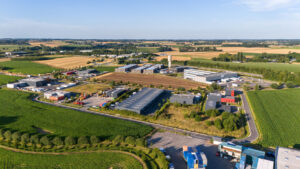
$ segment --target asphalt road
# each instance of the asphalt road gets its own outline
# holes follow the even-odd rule
[[[234,142],[239,143],[250,143],[256,140],[259,136],[259,134],[254,120],[253,115],[251,110],[247,99],[245,95],[243,94],[241,94],[241,98],[243,103],[243,108],[245,112],[247,120],[248,125],[250,129],[250,135],[246,138],[242,139],[238,139],[232,141]]]

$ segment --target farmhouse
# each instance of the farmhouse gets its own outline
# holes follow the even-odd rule
[[[194,69],[185,69],[184,72],[184,79],[188,79],[203,83],[210,84],[214,83],[215,82],[219,82],[223,79],[227,79],[239,77],[237,75],[237,73],[231,72],[222,72],[220,73],[216,72],[206,71]]]
[[[115,72],[129,72],[133,69],[138,67],[138,65],[136,64],[128,64],[130,65],[123,66],[115,69]]]
[[[300,151],[298,150],[288,148],[278,147],[276,148],[275,159],[275,169],[287,169],[285,168],[292,169],[299,169],[300,167]]]
[[[153,112],[157,107],[158,103],[160,103],[165,93],[165,90],[152,88],[144,88],[138,92],[125,100],[116,106],[116,109],[122,110],[126,110],[135,112],[139,114],[148,114]]]
[[[170,102],[172,103],[176,103],[185,104],[189,105],[198,103],[200,101],[201,95],[197,95],[197,96],[190,94],[173,94],[170,98]]]

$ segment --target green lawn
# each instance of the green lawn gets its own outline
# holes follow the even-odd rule
[[[238,66],[243,66],[251,68],[267,68],[275,70],[285,70],[291,72],[300,72],[300,64],[296,64],[280,63],[269,63],[255,62],[241,63],[237,63],[225,62],[215,61],[204,59],[199,59],[193,58],[194,61],[199,61],[205,63],[209,62],[210,63],[216,63],[227,64],[233,66],[237,65]]]
[[[44,104],[35,102],[29,99],[32,94],[29,93],[6,89],[0,89],[0,127],[9,128],[23,132],[36,133],[36,130],[32,126],[44,129],[52,133],[52,135],[65,136],[72,136],[76,137],[81,136],[89,136],[96,135],[103,139],[112,138],[117,135],[141,137],[152,131],[152,127],[136,123],[102,116],[94,115],[86,113]]]
[[[58,70],[58,69],[51,67],[47,65],[37,63],[29,61],[9,61],[5,62],[0,62],[0,66],[2,66],[7,68],[7,71],[15,73],[29,74],[36,75],[41,74],[50,73],[54,70]]]
[[[253,109],[256,117],[256,120],[259,126],[262,136],[260,143],[264,146],[270,146],[274,147],[279,146],[299,146],[300,142],[300,89],[288,89],[284,90],[257,91],[247,92]]]
[[[22,79],[22,77],[15,76],[11,76],[0,74],[0,85],[5,85],[5,84],[14,82],[20,79]]]
[[[107,169],[111,167],[113,168],[132,169],[141,169],[143,168],[139,161],[132,157],[128,155],[117,153],[108,152],[104,152],[85,154],[58,155],[46,155],[28,154],[20,153],[9,151],[2,149],[0,149],[0,168],[6,169],[10,168],[19,169],[19,168],[26,169],[51,169],[55,168],[64,169]]]
[[[100,66],[98,67],[94,67],[97,71],[101,72],[106,71],[110,72],[114,72],[117,67],[118,66]]]

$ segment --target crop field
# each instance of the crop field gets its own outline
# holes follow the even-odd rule
[[[170,87],[175,88],[182,87],[186,89],[194,89],[200,87],[205,87],[206,85],[193,81],[183,79],[179,78],[162,75],[155,74],[151,75],[142,74],[126,73],[120,73],[114,72],[95,77],[100,80],[117,81],[128,82],[133,83],[150,86],[150,85],[159,86],[163,86],[167,88]]]
[[[155,53],[159,55],[161,54],[172,55],[174,57],[186,57],[195,58],[210,59],[214,57],[220,56],[218,55],[225,52],[180,52],[178,48],[171,48],[174,50],[172,51],[161,52]]]
[[[0,58],[0,62],[4,62],[12,60],[9,58]]]
[[[24,45],[0,45],[0,50],[3,51],[10,51],[17,50],[22,47],[24,47]]]
[[[281,70],[286,71],[284,70],[291,72],[300,72],[300,64],[296,64],[280,63],[271,63],[255,62],[239,63],[225,62],[215,61],[204,59],[192,59],[195,61],[199,61],[205,63],[216,63],[227,64],[232,66],[236,65],[237,66],[243,66],[251,68],[266,68],[274,70]]]
[[[47,65],[37,63],[29,61],[8,61],[6,62],[0,62],[0,66],[6,67],[8,68],[6,71],[14,73],[29,74],[35,75],[49,73],[55,70],[59,70],[57,68],[51,67]]]
[[[23,78],[21,77],[15,76],[11,76],[0,74],[0,85],[4,85],[8,83],[16,82],[18,80]]]
[[[186,61],[191,60],[191,57],[187,56],[172,56],[172,60],[182,61]],[[168,56],[159,56],[155,58],[157,61],[160,61],[164,59],[168,59]]]
[[[300,141],[300,89],[286,89],[284,90],[256,91],[248,92],[248,96],[250,100],[252,107],[256,117],[256,122],[257,122],[262,136],[259,142],[261,144],[264,146],[273,146],[271,147],[282,146],[299,147]]]
[[[56,47],[66,45],[67,45],[69,44],[63,41],[53,41],[39,42],[33,41],[28,43],[32,46],[38,46],[42,45],[50,47]]]
[[[97,83],[91,83],[87,84],[81,85],[66,89],[66,91],[77,93],[85,93],[89,94],[96,93],[99,91],[101,91],[109,89],[111,87],[107,84]]]
[[[100,116],[77,111],[44,104],[35,102],[30,99],[32,95],[31,93],[16,91],[15,90],[1,89],[0,92],[0,127],[7,128],[20,131],[20,132],[37,133],[36,128],[40,128],[51,133],[52,135],[63,136],[71,136],[75,137],[82,136],[90,136],[94,135],[103,138],[111,138],[117,135],[129,136],[134,136],[136,137],[145,135],[152,131],[152,127],[127,121]]]
[[[100,67],[95,67],[93,68],[100,72],[108,71],[109,72],[114,72],[117,67],[118,66],[98,66]]]
[[[95,58],[87,57],[83,57],[77,56],[75,57],[70,57],[60,58],[56,58],[51,60],[47,60],[37,61],[35,62],[38,63],[43,64],[58,68],[67,69],[77,68],[80,67],[89,65],[86,63],[89,61],[91,61]]]
[[[41,168],[46,169],[54,168],[65,169],[97,169],[119,168],[126,169],[141,169],[143,168],[140,162],[132,156],[125,154],[110,152],[105,152],[83,153],[79,154],[59,155],[54,155],[46,154],[48,155],[34,154],[27,154],[0,149],[0,168],[12,168],[17,169],[22,168],[33,169],[37,169]]]

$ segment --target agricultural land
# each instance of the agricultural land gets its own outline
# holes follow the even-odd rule
[[[103,138],[112,138],[117,135],[141,137],[149,133],[152,129],[151,127],[127,121],[100,116],[93,115],[72,110],[57,107],[35,102],[31,100],[33,94],[11,90],[1,89],[0,92],[0,115],[1,119],[0,123],[2,128],[8,128],[22,132],[37,133],[37,127],[53,135],[62,136],[71,136],[75,137],[82,136],[90,136],[94,135]]]
[[[18,80],[23,78],[21,77],[15,76],[11,76],[0,74],[0,85],[4,85],[8,83],[16,82]]]
[[[28,74],[35,75],[49,73],[54,72],[52,71],[57,70],[59,69],[50,66],[33,62],[29,61],[8,61],[6,62],[0,62],[0,67],[5,67],[5,71],[11,72],[13,73]]]
[[[279,146],[299,147],[300,139],[300,89],[285,89],[283,90],[257,91],[252,91],[248,92],[248,97],[250,101],[251,105],[256,117],[256,122],[258,123],[259,129],[261,133],[261,137],[258,143],[266,147],[270,146],[274,147]]]
[[[154,75],[156,74],[150,75],[141,74],[127,73],[118,73],[114,72],[95,77],[100,80],[117,81],[127,82],[151,86],[149,85],[158,86],[163,86],[167,88],[171,87],[173,88],[177,88],[181,87],[187,89],[194,89],[200,87],[205,87],[205,85],[200,83],[187,80],[179,78],[172,77],[161,75]]]
[[[90,62],[95,58],[88,57],[84,57],[77,56],[73,57],[57,58],[49,60],[36,61],[36,63],[45,64],[54,67],[64,69],[69,69],[81,67],[86,66],[87,66],[89,61]]]
[[[98,83],[88,83],[90,84],[85,84],[81,85],[66,89],[66,91],[77,93],[85,93],[89,94],[96,93],[99,91],[103,91],[111,88],[108,84]]]

